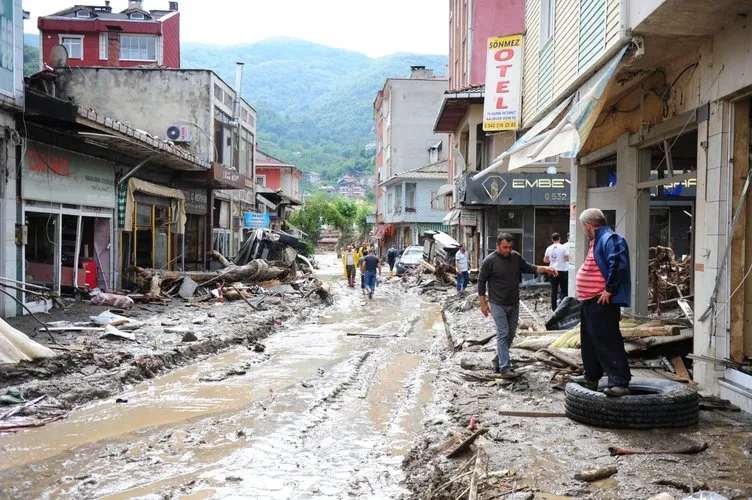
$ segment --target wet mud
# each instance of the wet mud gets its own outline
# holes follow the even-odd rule
[[[435,375],[447,348],[440,308],[430,298],[419,296],[397,282],[380,284],[373,301],[344,285],[334,258],[323,271],[337,295],[331,307],[309,310],[304,320],[283,322],[265,339],[263,353],[242,344],[128,387],[115,398],[93,402],[69,414],[68,418],[34,430],[0,438],[0,487],[4,498],[392,498],[409,494],[401,464],[423,426],[425,406],[433,399]]]
[[[484,346],[468,347],[447,357],[437,373],[434,399],[426,410],[424,429],[404,462],[409,492],[404,498],[467,498],[475,448],[455,459],[448,459],[441,447],[452,435],[468,427],[473,416],[479,427],[489,429],[482,444],[489,460],[483,471],[477,498],[517,498],[558,499],[563,498],[646,499],[663,491],[678,499],[698,490],[715,491],[729,498],[752,498],[752,420],[748,414],[723,411],[702,411],[698,425],[681,429],[661,429],[645,431],[610,430],[581,425],[564,417],[544,418],[502,416],[503,410],[564,413],[564,393],[551,386],[554,370],[532,359],[532,352],[512,349],[514,368],[524,375],[510,383],[468,381],[460,376],[460,364],[474,373],[492,375],[490,364],[495,346],[493,340]],[[482,317],[476,307],[469,311],[446,313],[450,334],[470,339],[481,338],[494,331],[491,319]],[[708,450],[695,455],[641,455],[611,457],[607,448],[611,446],[642,450],[664,450],[708,442]],[[613,465],[617,467],[617,474],[591,484],[573,479],[578,472]]]

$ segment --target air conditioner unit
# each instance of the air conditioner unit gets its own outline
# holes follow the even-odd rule
[[[187,125],[174,124],[167,127],[166,135],[168,139],[174,142],[179,142],[188,143],[192,141],[191,130]]]

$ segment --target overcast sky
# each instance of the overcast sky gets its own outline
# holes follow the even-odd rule
[[[181,41],[222,44],[250,43],[274,36],[294,37],[333,47],[344,48],[376,57],[399,52],[409,52],[427,54],[446,54],[448,50],[448,0],[381,0],[377,2],[366,0],[178,0],[181,16]],[[23,0],[24,10],[31,11],[31,19],[25,22],[25,32],[37,33],[37,17],[47,15],[77,4],[104,5],[104,0]],[[143,0],[144,9],[167,9],[168,0]],[[111,0],[112,9],[119,12],[127,7],[127,0]]]

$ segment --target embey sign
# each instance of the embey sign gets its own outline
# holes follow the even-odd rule
[[[570,182],[567,175],[529,174],[490,174],[474,182],[469,174],[467,178],[467,187],[464,198],[464,205],[531,205],[535,206],[558,205],[568,205],[570,200]]]

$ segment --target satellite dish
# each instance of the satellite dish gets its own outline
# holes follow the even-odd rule
[[[68,57],[68,52],[66,48],[62,45],[54,45],[50,51],[48,59],[48,65],[52,67],[61,67],[67,65]]]

